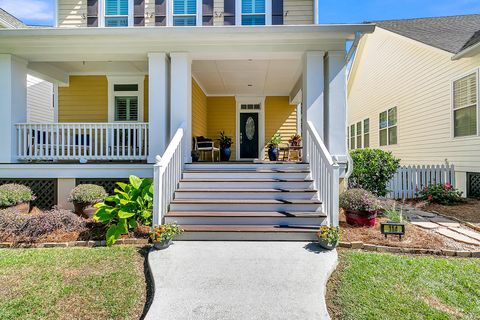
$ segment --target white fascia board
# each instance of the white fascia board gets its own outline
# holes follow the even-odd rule
[[[472,57],[476,55],[480,54],[480,42],[476,44],[467,48],[460,52],[456,54],[452,57],[452,60],[458,60],[464,58]]]

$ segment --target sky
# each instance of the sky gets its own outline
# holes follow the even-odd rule
[[[320,0],[319,10],[321,23],[355,23],[367,21],[424,17],[480,13],[480,0]],[[27,24],[34,25],[52,25],[54,12],[54,0],[0,0],[0,7],[9,12]]]

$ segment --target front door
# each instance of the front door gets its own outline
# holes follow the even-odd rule
[[[247,159],[255,159],[259,158],[259,145],[258,147],[259,139],[259,127],[258,123],[259,115],[258,113],[240,113],[240,158]]]

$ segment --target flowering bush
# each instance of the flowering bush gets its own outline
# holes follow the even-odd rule
[[[353,211],[361,211],[372,212],[376,211],[381,208],[378,199],[370,192],[366,190],[362,189],[349,189],[340,195],[340,207],[346,210]]]
[[[174,224],[165,224],[155,227],[150,234],[150,237],[152,241],[157,242],[164,240],[169,240],[173,239],[176,235],[183,233],[183,231],[177,224],[173,223]]]
[[[0,207],[7,207],[14,206],[18,204],[29,202],[35,200],[35,198],[30,188],[26,186],[18,184],[7,184],[0,186]]]
[[[321,239],[327,242],[328,245],[336,245],[339,239],[339,227],[321,226],[317,234],[318,239]]]
[[[98,185],[90,184],[82,184],[75,187],[71,192],[68,201],[79,204],[92,205],[100,202],[104,200],[108,195],[103,187]]]
[[[462,201],[462,192],[455,188],[449,183],[442,184],[440,183],[426,187],[418,193],[419,197],[424,200],[426,200],[431,203],[435,203],[447,205],[457,203]]]

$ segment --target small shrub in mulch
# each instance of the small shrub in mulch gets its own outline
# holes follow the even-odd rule
[[[30,188],[26,186],[18,184],[6,184],[0,186],[0,208],[11,207],[22,203],[26,203],[34,200],[35,198]]]
[[[455,188],[449,183],[444,184],[440,183],[426,187],[418,193],[420,198],[429,202],[438,204],[447,205],[451,205],[462,202],[464,201],[462,197],[462,192]]]

